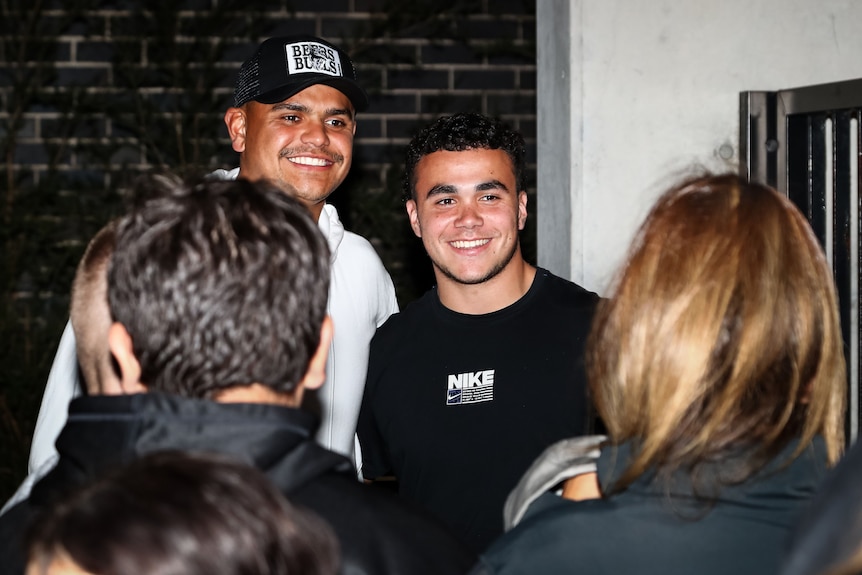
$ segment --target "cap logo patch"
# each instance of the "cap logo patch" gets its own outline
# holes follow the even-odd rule
[[[305,73],[319,73],[334,76],[343,76],[341,61],[338,53],[332,48],[316,42],[298,42],[285,45],[287,66],[289,75]]]

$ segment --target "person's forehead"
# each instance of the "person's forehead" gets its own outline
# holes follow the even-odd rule
[[[420,175],[429,171],[454,173],[459,172],[483,172],[489,170],[497,170],[504,169],[503,176],[514,175],[514,167],[513,162],[505,150],[499,149],[476,148],[459,151],[439,150],[423,156],[416,165],[416,174]]]
[[[285,99],[282,103],[295,103],[300,104],[311,109],[345,109],[353,113],[355,112],[354,107],[348,96],[336,88],[322,84],[315,84],[304,89]]]

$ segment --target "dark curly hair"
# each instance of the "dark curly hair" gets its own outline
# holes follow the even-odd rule
[[[476,113],[460,113],[454,115],[441,117],[420,131],[410,142],[407,149],[404,173],[402,183],[403,201],[415,199],[415,169],[422,157],[438,151],[461,151],[473,149],[500,149],[506,152],[511,160],[519,190],[526,190],[526,177],[525,168],[526,146],[522,135],[499,120]]]
[[[329,247],[307,208],[271,184],[246,180],[187,183],[170,176],[154,176],[143,181],[144,201],[119,221],[115,251],[109,267],[109,300],[113,318],[127,328],[142,370],[141,381],[152,389],[187,397],[212,398],[225,389],[259,382],[281,393],[292,393],[306,372],[320,340],[320,329],[325,317],[330,278]]]

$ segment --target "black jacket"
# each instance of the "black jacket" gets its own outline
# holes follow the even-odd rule
[[[316,512],[331,524],[341,544],[343,573],[372,573],[439,574],[467,572],[476,558],[433,520],[381,488],[360,484],[349,460],[317,445],[312,439],[316,418],[300,410],[266,404],[226,404],[153,393],[115,397],[83,397],[71,402],[68,421],[57,441],[58,466],[34,486],[29,498],[0,517],[0,574],[23,574],[23,532],[36,511],[70,488],[93,477],[102,470],[154,451],[169,450],[216,453],[234,456],[264,471],[291,501]]]
[[[767,575],[776,573],[791,530],[801,511],[826,473],[826,444],[818,437],[793,462],[788,461],[799,442],[794,441],[753,477],[737,485],[722,485],[737,461],[732,456],[698,473],[696,496],[690,473],[681,471],[673,475],[672,482],[657,481],[652,473],[644,473],[623,491],[602,499],[573,502],[548,493],[536,500],[518,525],[495,542],[483,556],[473,575],[496,575],[577,573],[581,575],[607,574],[716,575]],[[628,459],[628,445],[603,449],[598,462],[598,478],[604,488],[623,470]]]

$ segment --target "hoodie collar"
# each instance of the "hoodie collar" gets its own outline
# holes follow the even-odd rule
[[[338,249],[345,233],[344,227],[334,206],[329,204],[325,204],[318,221],[319,228],[326,238],[331,252],[331,261],[334,262],[336,258]]]

